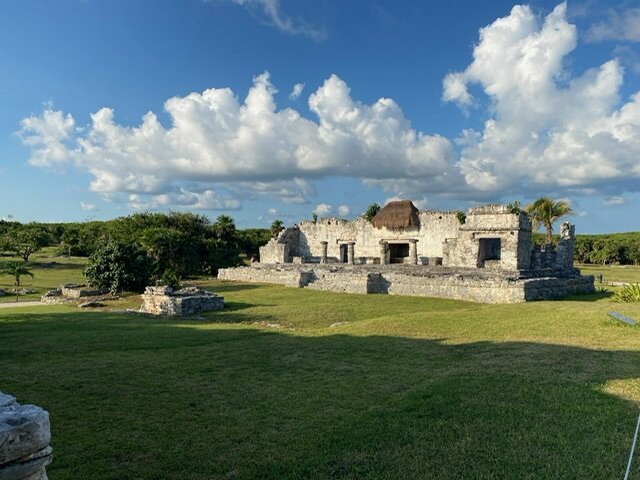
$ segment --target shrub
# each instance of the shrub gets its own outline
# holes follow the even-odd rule
[[[163,284],[170,287],[174,290],[179,290],[181,287],[180,283],[180,279],[176,272],[169,268],[164,271],[161,280]]]
[[[363,216],[367,221],[371,222],[373,218],[377,215],[381,208],[379,204],[375,203],[369,205]]]
[[[466,223],[466,214],[462,211],[457,211],[456,213],[456,217],[461,225]]]
[[[640,301],[640,284],[636,283],[637,284],[627,284],[613,296],[615,300],[621,302],[636,302]]]
[[[85,276],[92,285],[98,288],[108,288],[112,294],[123,291],[130,291],[141,292],[149,284],[153,267],[153,261],[144,251],[134,244],[117,241],[112,241],[99,248],[95,253],[90,256],[87,267],[84,272]]]

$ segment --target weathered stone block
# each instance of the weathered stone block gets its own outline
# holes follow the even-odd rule
[[[222,309],[224,306],[224,298],[208,291],[193,287],[183,289],[174,292],[170,287],[162,286],[147,287],[142,297],[143,299],[142,312],[158,315],[176,316],[191,315],[197,313]]]
[[[48,445],[51,438],[48,412],[34,405],[20,405],[16,403],[0,409],[0,450],[0,465],[20,458],[42,449]]]

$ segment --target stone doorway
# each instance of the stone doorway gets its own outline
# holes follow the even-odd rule
[[[488,264],[499,263],[501,258],[501,238],[479,238],[478,265],[479,268],[484,268]]]
[[[389,243],[389,251],[390,263],[395,264],[401,263],[405,263],[405,258],[409,257],[409,243]]]
[[[348,263],[348,245],[346,244],[341,244],[340,247],[340,261],[343,263]]]

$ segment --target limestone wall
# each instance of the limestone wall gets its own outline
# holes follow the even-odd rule
[[[457,236],[454,241],[447,241],[443,262],[444,266],[471,268],[498,268],[506,270],[525,270],[531,268],[531,225],[527,216],[522,212],[515,214],[511,213],[507,206],[500,205],[489,205],[469,209],[465,224],[459,228]],[[491,241],[499,242],[499,258],[484,255],[490,250]]]
[[[532,272],[527,276],[522,276],[517,273],[506,274],[502,271],[480,271],[476,269],[455,269],[439,267],[431,269],[426,267],[392,266],[381,267],[367,266],[305,266],[289,264],[280,266],[241,267],[220,270],[219,278],[227,280],[280,284],[293,287],[350,293],[369,293],[446,298],[487,303],[515,303],[527,301],[557,298],[576,293],[591,293],[595,291],[593,276],[582,277],[576,274],[552,276]]]
[[[217,278],[223,280],[262,283],[269,283],[298,288],[306,286],[313,275],[311,271],[294,269],[290,270],[268,265],[262,264],[257,266],[228,268],[219,270]]]
[[[276,239],[272,238],[266,245],[259,247],[260,262],[270,264],[285,263],[289,261],[290,254],[289,253],[289,243],[281,243]]]
[[[45,467],[51,462],[52,456],[50,424],[48,412],[35,405],[20,405],[13,396],[0,392],[0,479],[7,480],[47,480]]]
[[[417,240],[417,251],[418,257],[442,257],[442,245],[445,239],[456,236],[460,224],[454,212],[433,212],[425,211],[419,213],[420,227],[401,230],[391,230],[384,228],[379,229],[363,218],[350,221],[333,217],[321,218],[316,222],[304,221],[299,224],[299,232],[297,240],[291,235],[290,254],[294,256],[300,256],[317,261],[321,257],[321,241],[327,241],[327,255],[335,261],[340,261],[341,255],[341,246],[347,242],[355,242],[354,253],[356,260],[360,257],[380,257],[380,241],[399,241],[411,238]],[[261,256],[261,262],[266,263]]]

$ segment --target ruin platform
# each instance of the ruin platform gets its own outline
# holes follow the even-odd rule
[[[218,279],[234,281],[277,284],[298,288],[305,288],[338,292],[368,294],[383,294],[434,297],[489,303],[515,303],[559,298],[578,293],[594,293],[594,276],[581,276],[577,269],[555,271],[550,269],[522,270],[515,271],[455,268],[438,266],[392,265],[306,264],[257,264],[247,267],[220,269]]]

